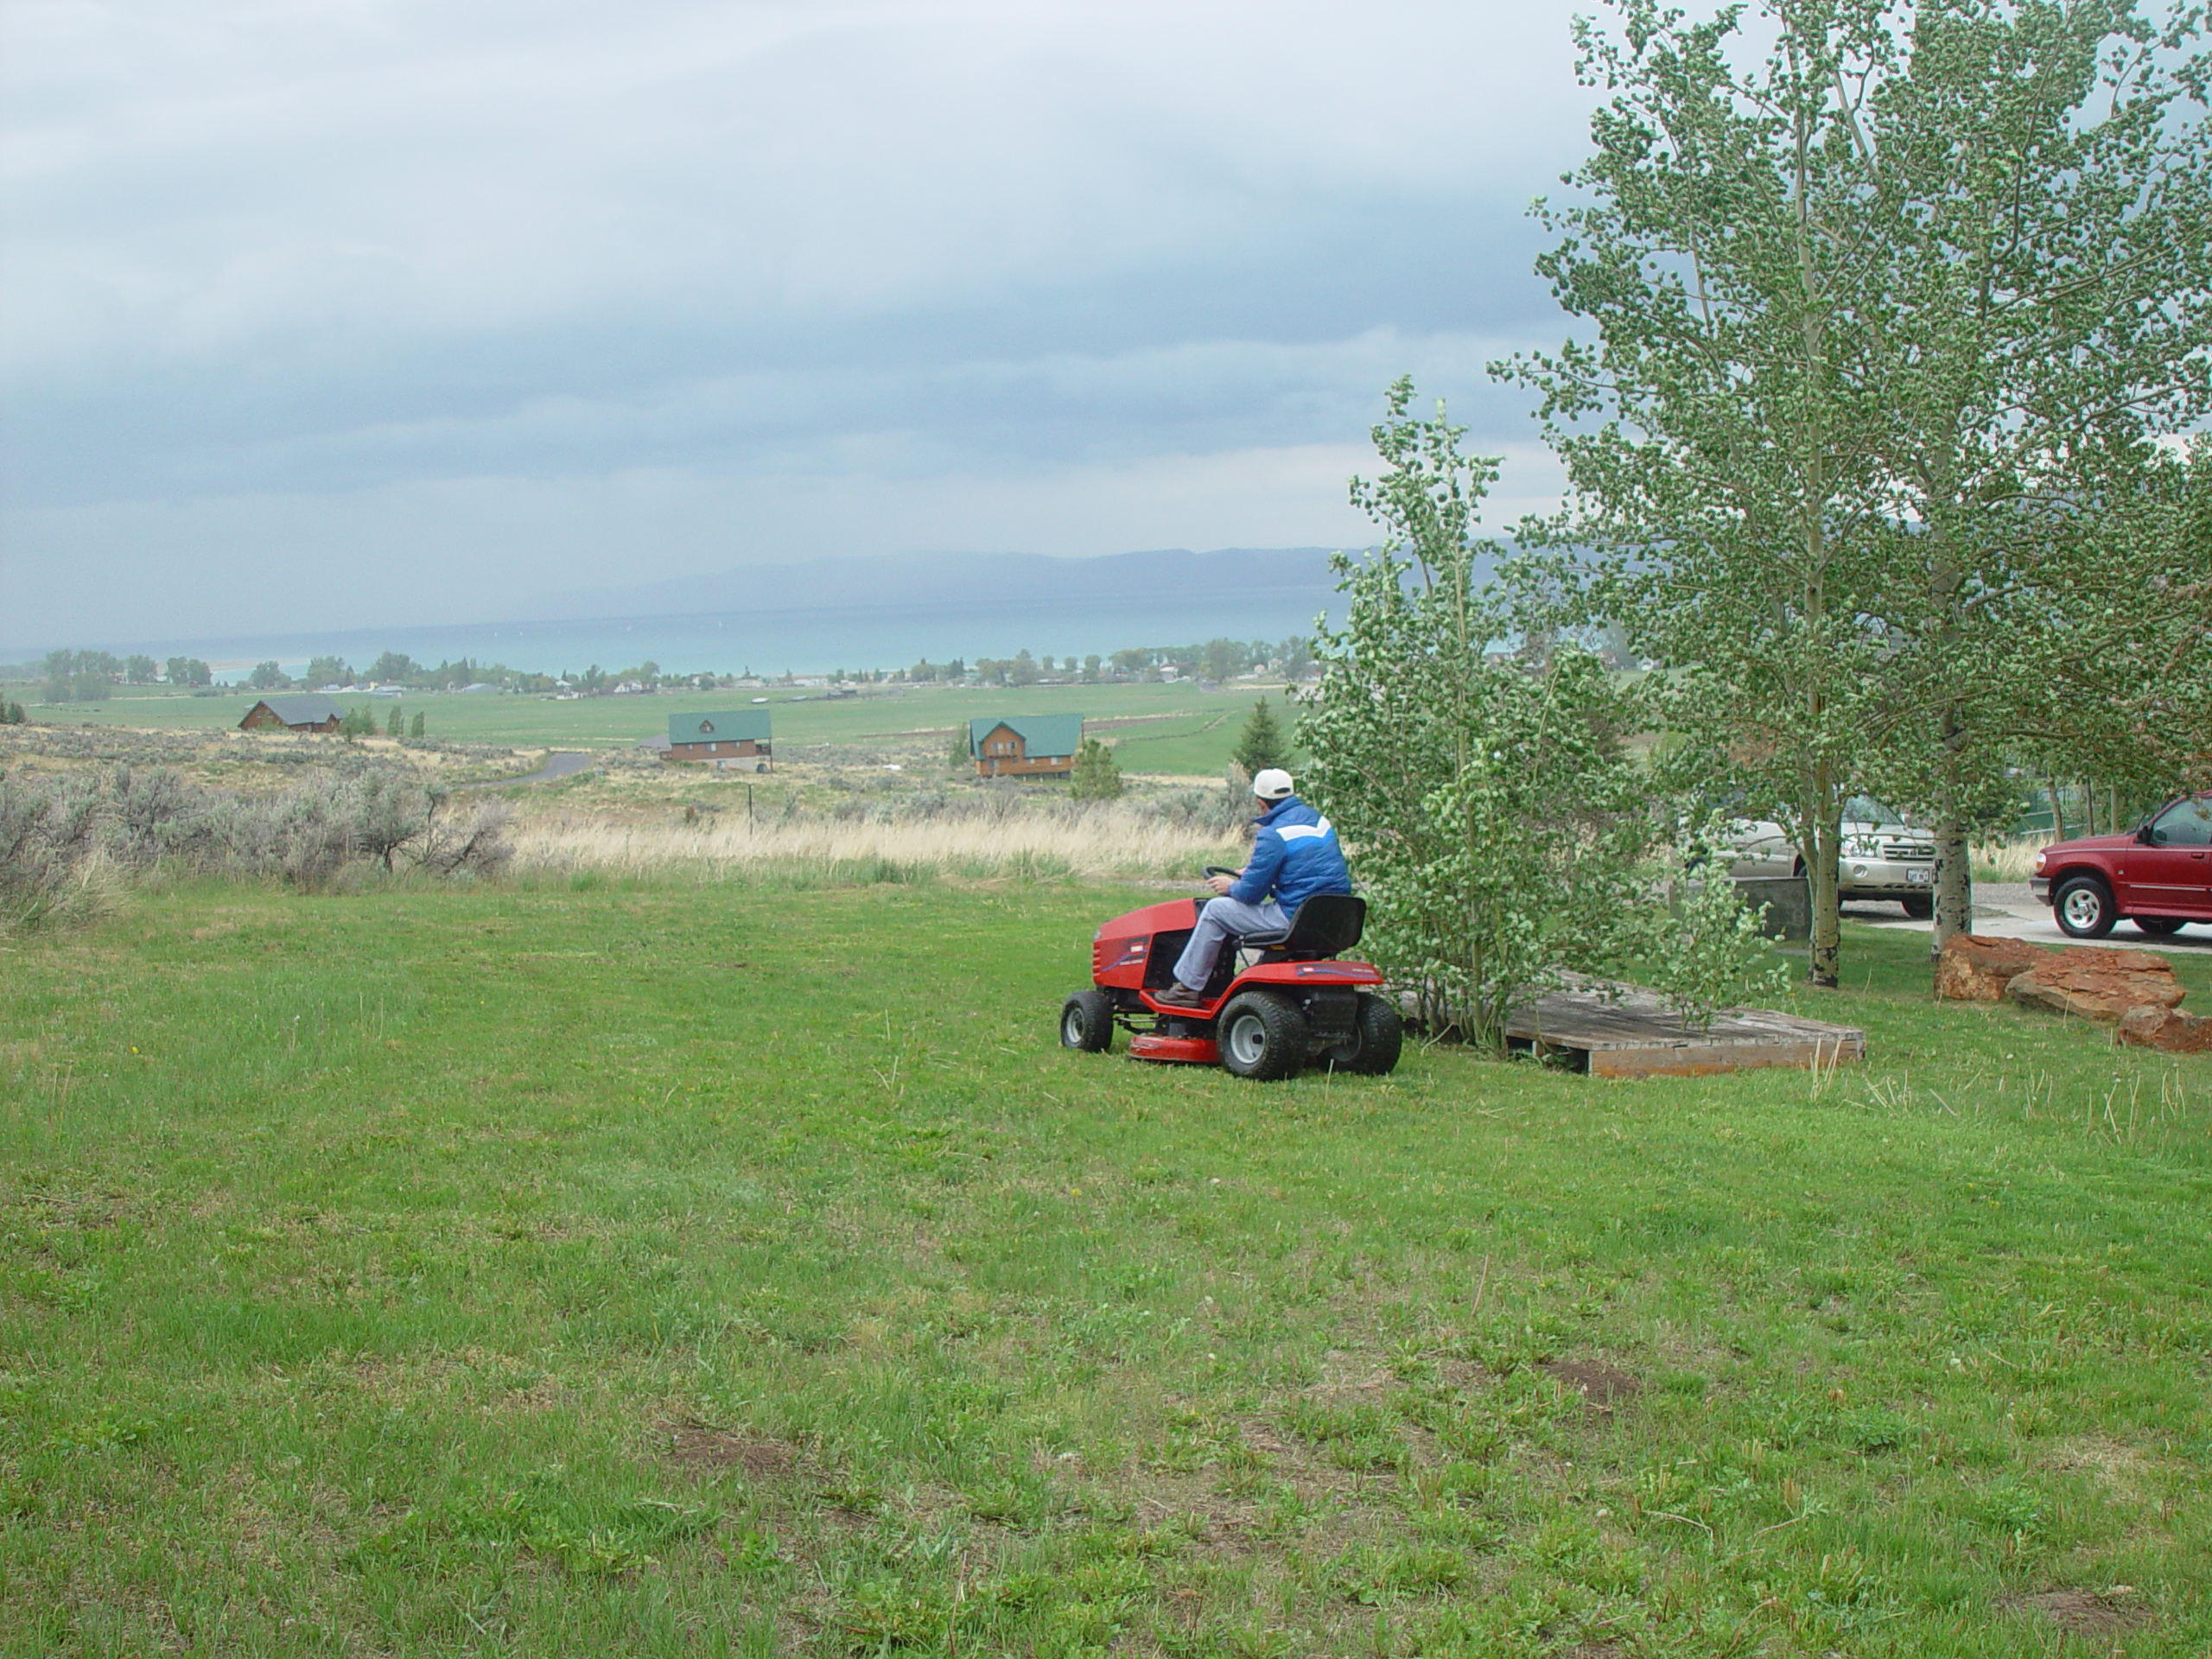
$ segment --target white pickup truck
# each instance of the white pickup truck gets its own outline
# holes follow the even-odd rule
[[[1844,901],[1894,900],[1901,904],[1908,916],[1923,919],[1933,916],[1934,844],[1931,832],[1868,796],[1859,795],[1847,802],[1838,872],[1838,892]],[[1738,821],[1731,826],[1734,859],[1730,874],[1737,879],[1802,875],[1802,860],[1785,830],[1769,821]]]

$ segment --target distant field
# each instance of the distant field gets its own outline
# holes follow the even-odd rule
[[[779,742],[848,744],[950,729],[978,716],[1077,712],[1102,722],[1144,717],[1144,724],[1103,729],[1101,734],[1117,743],[1124,771],[1218,776],[1253,702],[1262,695],[1281,697],[1281,686],[1242,686],[1209,692],[1188,683],[1041,687],[1005,691],[874,687],[857,697],[830,700],[816,693],[739,691],[554,700],[536,696],[426,695],[394,699],[340,696],[340,702],[368,703],[383,721],[393,705],[426,715],[429,734],[464,741],[587,747],[632,742],[664,730],[672,715],[743,706],[764,694],[770,699]],[[37,722],[200,730],[232,729],[257,698],[251,691],[207,697],[122,687],[106,702],[31,707]]]
[[[1389,1079],[1306,1076],[1277,1087],[1058,1048],[1052,1027],[1099,921],[1156,890],[913,880],[847,888],[574,880],[310,897],[252,887],[168,890],[87,934],[10,940],[0,1016],[0,1655],[996,1655],[1887,1657],[2204,1654],[2212,1640],[2212,1060],[2113,1050],[2101,1030],[2001,1006],[1931,1006],[1923,939],[1848,929],[1852,989],[1792,1001],[1869,1029],[1866,1066],[1613,1084],[1416,1046]],[[2176,963],[2200,1000],[2211,963]]]

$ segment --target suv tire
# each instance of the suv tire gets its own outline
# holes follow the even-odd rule
[[[1935,910],[1935,899],[1932,894],[1907,896],[1899,900],[1906,916],[1910,918],[1919,920],[1932,919]]]
[[[2053,895],[2053,914],[2061,931],[2075,938],[2102,938],[2110,933],[2116,919],[2112,894],[2104,882],[2095,875],[2078,874],[2063,880]]]

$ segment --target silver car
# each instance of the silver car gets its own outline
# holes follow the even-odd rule
[[[1933,916],[1934,842],[1930,832],[1868,796],[1853,796],[1846,804],[1837,878],[1840,898],[1846,902],[1894,899],[1910,916],[1923,919]],[[1778,824],[1767,821],[1738,821],[1731,827],[1735,857],[1730,873],[1737,879],[1783,877],[1804,873],[1794,841]]]

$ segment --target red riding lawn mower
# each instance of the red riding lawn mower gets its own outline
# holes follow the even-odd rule
[[[1173,968],[1195,928],[1203,899],[1179,899],[1141,908],[1103,924],[1094,938],[1092,988],[1068,997],[1059,1020],[1062,1046],[1087,1052],[1107,1051],[1117,1024],[1131,1032],[1130,1054],[1145,1060],[1222,1065],[1237,1076],[1265,1082],[1287,1078],[1315,1062],[1335,1071],[1377,1075],[1392,1071],[1401,1055],[1403,1026],[1395,1006],[1378,993],[1383,976],[1369,963],[1334,959],[1359,943],[1363,925],[1365,900],[1350,894],[1309,896],[1281,931],[1232,936],[1225,942],[1198,1008],[1160,1004],[1156,995],[1173,985]],[[1239,874],[1210,866],[1207,875]]]

